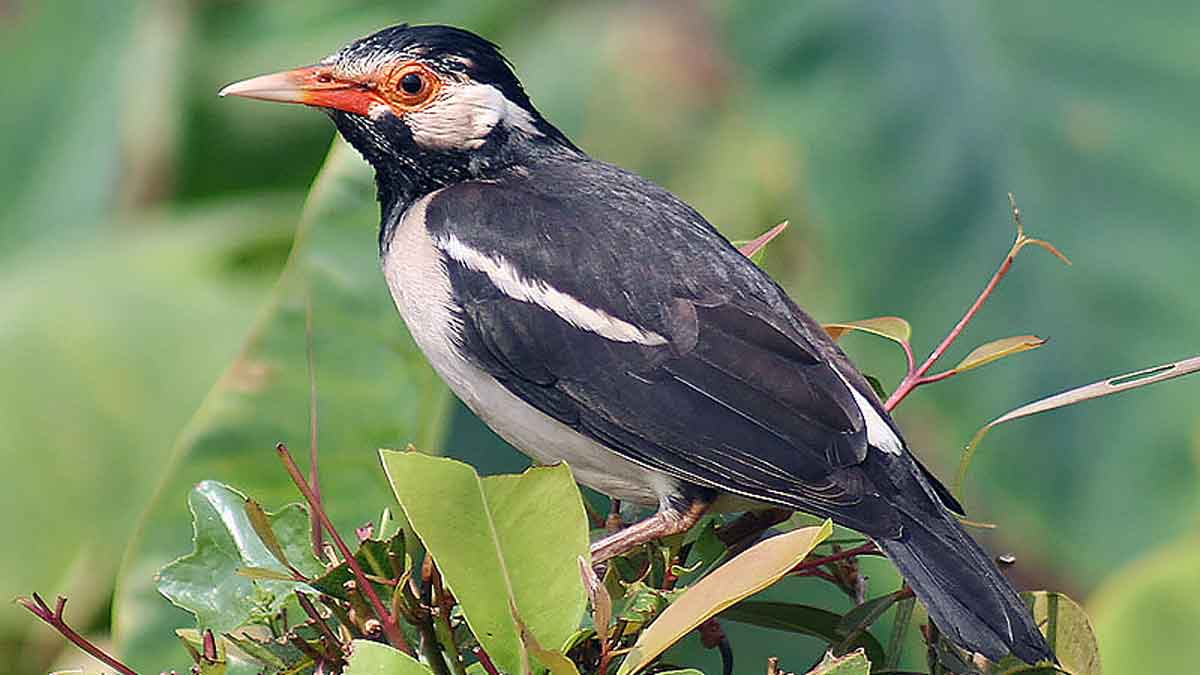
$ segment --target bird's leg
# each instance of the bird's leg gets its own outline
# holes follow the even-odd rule
[[[605,526],[609,533],[616,533],[624,528],[625,524],[621,515],[621,500],[615,499],[611,500],[610,512],[606,519]]]
[[[649,541],[684,532],[696,524],[712,503],[708,501],[695,499],[684,509],[669,507],[646,519],[607,536],[592,544],[591,549],[592,564],[598,564],[629,551]]]

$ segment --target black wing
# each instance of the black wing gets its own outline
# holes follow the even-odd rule
[[[542,280],[583,303],[666,339],[664,343],[621,342],[581,329],[540,305],[512,298],[485,273],[451,260],[447,265],[456,301],[462,306],[462,352],[532,406],[636,461],[687,482],[836,517],[842,523],[876,535],[895,535],[899,524],[891,507],[884,504],[863,465],[870,453],[863,415],[850,388],[854,382],[863,398],[879,406],[868,386],[817,324],[795,307],[769,278],[741,256],[698,215],[670,195],[644,184],[629,193],[657,203],[632,204],[609,196],[609,209],[596,209],[596,202],[562,197],[581,193],[582,186],[560,185],[556,194],[512,184],[465,184],[443,191],[429,205],[426,218],[435,236],[450,235],[493,258],[503,258],[530,281]]]

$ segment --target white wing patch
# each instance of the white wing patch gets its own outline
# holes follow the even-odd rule
[[[903,450],[903,443],[867,398],[860,393],[835,367],[834,370],[846,385],[852,394],[856,404],[862,415],[866,426],[868,443],[873,446],[885,452],[899,456]]]
[[[655,346],[667,344],[667,339],[653,331],[645,330],[624,320],[614,317],[602,310],[590,307],[568,294],[558,290],[543,281],[524,277],[509,261],[499,256],[492,256],[472,248],[451,234],[438,240],[437,244],[448,256],[472,270],[486,275],[493,284],[509,297],[519,301],[535,304],[549,311],[575,327],[592,332],[612,341]]]

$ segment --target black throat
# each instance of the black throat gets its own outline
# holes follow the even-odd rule
[[[465,181],[496,178],[514,167],[534,162],[548,154],[581,155],[580,151],[555,128],[554,133],[537,138],[513,131],[501,123],[493,129],[480,147],[467,150],[431,150],[423,148],[414,141],[410,129],[398,118],[390,116],[375,120],[331,110],[330,115],[341,134],[375,169],[377,192],[381,213],[378,250],[383,254],[402,215],[414,202],[439,189]]]

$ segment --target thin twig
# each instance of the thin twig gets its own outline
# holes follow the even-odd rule
[[[396,619],[383,604],[368,578],[352,552],[338,533],[308,484],[287,447],[285,443],[278,443],[276,449],[287,471],[313,511],[318,517],[355,576],[358,589],[369,600],[376,615],[382,624],[383,631],[390,645],[413,657],[413,652],[402,632]]]
[[[309,479],[317,504],[321,503],[318,463],[318,416],[313,319],[311,288],[306,295],[306,358],[309,378],[310,400],[310,456]],[[314,553],[319,556],[323,548],[323,535],[320,520],[316,516],[311,515],[311,536]]]
[[[435,567],[432,579],[434,607],[434,629],[454,675],[465,675],[465,666],[455,640],[449,618],[455,602],[454,598],[448,593],[444,587],[440,571]]]
[[[295,595],[304,612],[307,614],[318,630],[327,640],[329,649],[341,649],[341,641],[328,624],[325,618],[320,613],[313,603],[307,598],[305,594],[297,592]],[[327,655],[327,658],[332,660],[336,658],[332,655]]]
[[[793,573],[808,572],[808,571],[825,565],[829,563],[864,555],[882,555],[876,546],[873,542],[868,542],[862,545],[826,556],[810,559],[803,561],[794,567],[791,571]]]
[[[137,675],[136,671],[103,650],[71,628],[63,617],[63,613],[67,599],[62,596],[58,596],[53,610],[47,605],[38,593],[33,593],[31,598],[18,598],[17,602],[59,633],[69,641],[90,655],[117,671],[123,675]]]
[[[917,387],[944,379],[957,373],[954,369],[932,376],[925,376],[938,360],[941,359],[978,313],[1010,270],[1019,252],[1027,245],[1034,245],[1042,247],[1069,265],[1069,260],[1052,245],[1045,241],[1028,237],[1025,233],[1020,209],[1016,205],[1014,195],[1008,193],[1012,217],[1017,229],[1017,237],[1003,261],[986,286],[962,317],[919,367],[913,370],[911,353],[908,354],[910,367],[909,371],[895,391],[890,395],[885,403],[885,407],[888,411],[892,410]],[[910,352],[912,348],[906,346],[906,352]]]

